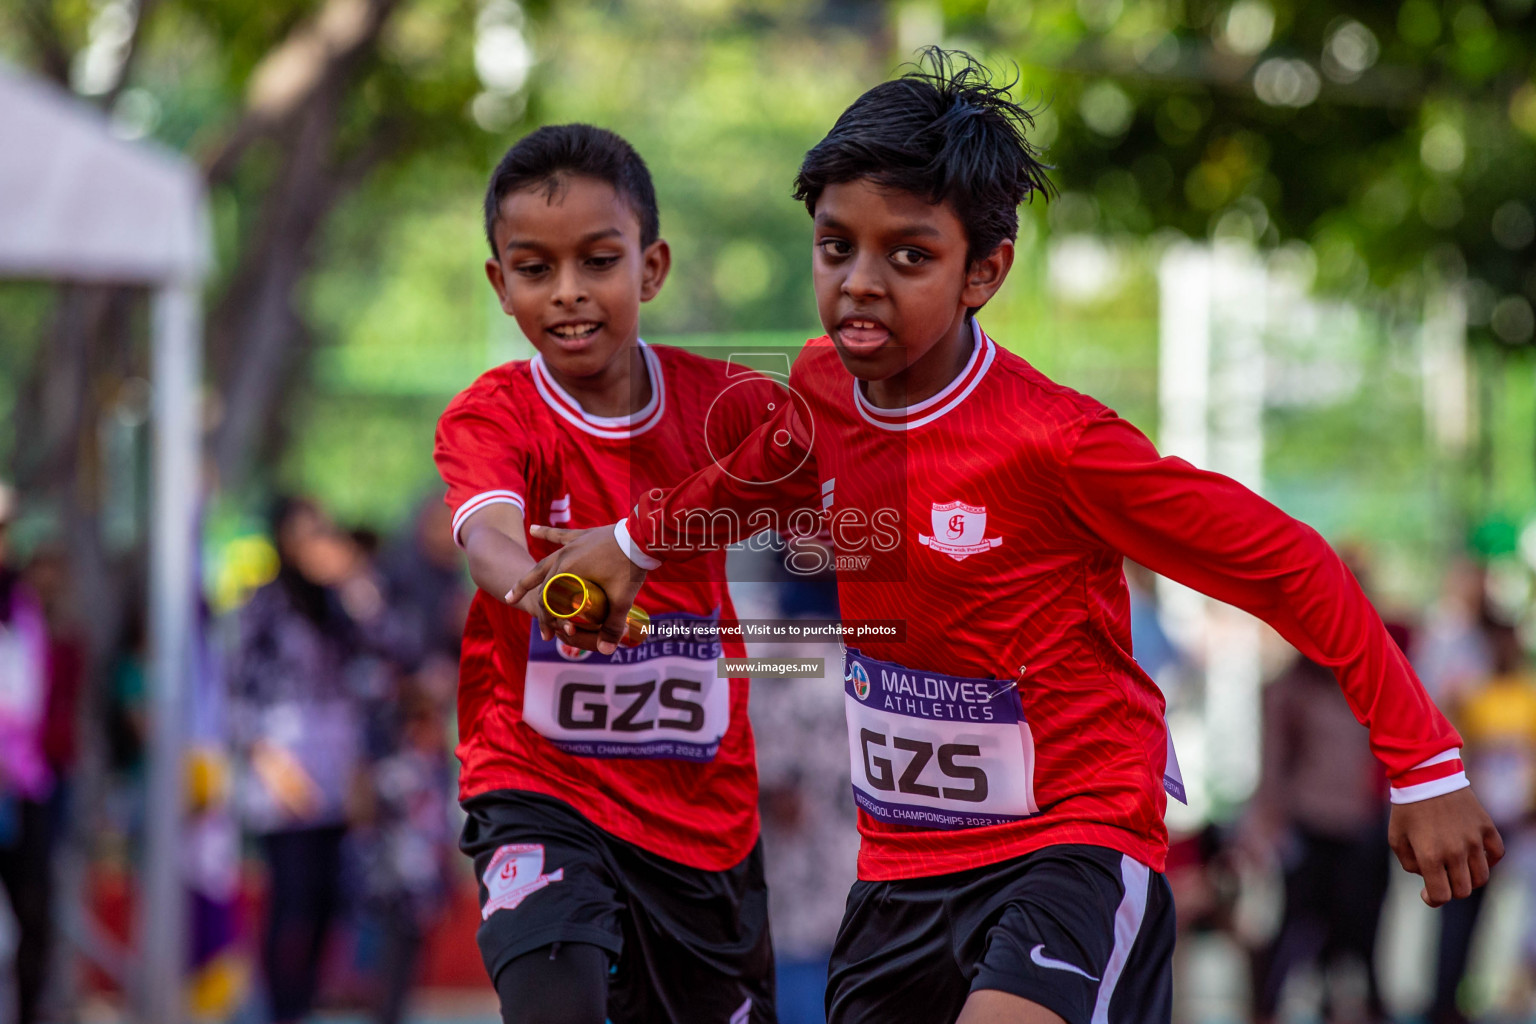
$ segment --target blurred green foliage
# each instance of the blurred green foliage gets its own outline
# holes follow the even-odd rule
[[[516,5],[510,0],[399,0],[342,115],[342,156],[387,133],[397,144],[333,210],[296,303],[316,345],[287,397],[288,431],[265,482],[317,492],[345,519],[391,526],[435,480],[429,460],[433,422],[446,401],[485,367],[527,351],[482,280],[481,189],[498,154],[532,124],[586,119],[621,131],[649,161],[676,269],[643,321],[648,337],[683,339],[748,331],[795,338],[820,333],[810,292],[806,212],[788,197],[796,163],[851,100],[928,42],[964,46],[1020,82],[1063,196],[1026,209],[1016,275],[982,320],[998,338],[1067,383],[1100,396],[1155,434],[1157,361],[1156,253],[1174,236],[1247,240],[1265,252],[1286,244],[1319,291],[1355,302],[1364,314],[1351,331],[1317,339],[1321,353],[1359,378],[1328,402],[1275,406],[1266,414],[1268,471],[1273,496],[1329,531],[1429,546],[1450,522],[1499,511],[1523,521],[1536,497],[1531,346],[1536,195],[1536,24],[1529,0],[1038,0],[786,0],[642,0]],[[276,42],[322,5],[304,0],[157,1],[113,114],[124,134],[144,134],[206,160],[236,120]],[[1466,296],[1483,416],[1467,458],[1445,466],[1426,442],[1412,336],[1427,294],[1448,288]],[[250,199],[269,170],[259,148],[213,193],[221,263],[226,276],[262,230],[265,211]],[[1098,235],[1118,254],[1116,285],[1087,301],[1069,299],[1051,284],[1050,240]],[[79,79],[110,0],[58,0],[55,17]],[[0,292],[0,369],[24,364],[29,302]],[[0,54],[36,66],[45,60],[23,9],[0,12]]]

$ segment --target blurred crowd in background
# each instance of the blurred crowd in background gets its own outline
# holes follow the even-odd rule
[[[397,537],[340,528],[315,500],[285,497],[272,504],[265,532],[275,558],[227,612],[210,621],[189,749],[184,874],[193,899],[191,1000],[200,1020],[291,1022],[342,1009],[385,1024],[414,1020],[409,995],[418,982],[475,989],[473,872],[455,850],[454,707],[459,635],[470,594],[445,505],[432,496]],[[1536,896],[1536,683],[1517,623],[1489,597],[1484,568],[1466,559],[1448,567],[1439,599],[1413,619],[1388,622],[1431,693],[1464,732],[1468,770],[1510,849],[1491,886],[1440,911],[1414,963],[1383,918],[1395,869],[1387,843],[1387,782],[1329,669],[1289,654],[1263,686],[1259,782],[1248,802],[1174,833],[1169,869],[1182,931],[1178,1020],[1194,1022],[1529,1020],[1536,1012],[1536,915],[1521,909],[1492,924],[1488,906],[1531,907]],[[21,558],[3,542],[15,500],[0,490],[0,871],[6,899],[0,911],[1,1021],[65,1021],[120,1000],[123,977],[112,977],[114,917],[131,898],[111,881],[131,868],[142,823],[145,677],[143,623],[130,621],[106,679],[87,680],[60,559],[46,547]],[[757,680],[751,698],[784,1022],[820,1021],[826,963],[858,849],[836,679]],[[1171,709],[1200,698],[1201,666],[1163,626],[1155,576],[1127,565],[1136,645],[1143,667],[1166,688]],[[735,584],[742,618],[836,618],[834,582],[780,572],[778,581]],[[825,656],[835,675],[836,645],[760,645],[762,654]],[[472,970],[444,976],[427,954],[437,945],[463,954]],[[1218,983],[1194,963],[1214,941],[1223,951]],[[1411,1006],[1385,977],[1423,971]],[[80,768],[83,745],[106,751],[94,778]],[[733,556],[768,560],[741,576],[772,581],[773,553]],[[1350,550],[1352,569],[1371,587],[1365,552]]]
[[[270,577],[209,627],[192,699],[183,870],[192,898],[192,1003],[205,1020],[236,1017],[254,991],[258,1019],[305,1020],[338,953],[329,941],[345,921],[353,934],[340,975],[357,978],[342,1000],[364,994],[374,1020],[399,1023],[427,936],[468,877],[454,853],[452,730],[459,638],[470,594],[443,504],[434,497],[402,535],[386,541],[367,531],[343,531],[312,500],[285,497],[273,503],[268,525],[274,556]],[[3,542],[9,500],[0,510],[0,869],[9,903],[2,919],[6,999],[0,1021],[74,1020],[87,989],[123,987],[123,907],[128,892],[107,880],[131,869],[143,834],[146,726],[145,641],[142,615],[131,616],[106,678],[91,681],[85,709],[78,621],[65,600],[59,559],[48,549],[14,561]],[[104,754],[83,774],[76,754],[83,743]],[[96,976],[78,959],[94,953]]]

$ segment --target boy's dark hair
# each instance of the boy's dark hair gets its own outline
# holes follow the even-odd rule
[[[827,136],[806,154],[794,183],[794,198],[803,201],[810,213],[827,186],[866,178],[882,186],[915,193],[933,203],[950,202],[966,229],[969,260],[983,259],[1004,240],[1017,238],[1019,204],[1034,193],[1053,194],[1039,152],[1025,139],[1025,130],[1034,124],[1031,112],[1008,98],[1015,82],[995,83],[987,68],[968,53],[927,47],[909,73],[868,90],[841,115]]]
[[[643,160],[629,143],[616,133],[590,125],[577,123],[542,127],[522,138],[506,152],[491,175],[484,202],[484,228],[494,258],[499,258],[493,234],[501,200],[509,193],[532,186],[542,187],[550,200],[558,193],[565,175],[583,175],[606,182],[631,205],[640,222],[642,247],[647,247],[659,238],[659,217],[653,181]]]

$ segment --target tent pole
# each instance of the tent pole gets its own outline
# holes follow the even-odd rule
[[[200,426],[197,418],[200,377],[200,295],[195,281],[172,281],[155,293],[153,312],[153,410],[155,422],[149,616],[151,645],[149,777],[144,875],[138,912],[139,989],[134,994],[138,1019],[146,1024],[180,1024],[184,1015],[184,977],[187,954],[187,899],[182,862],[183,768],[187,704],[191,686],[196,615],[196,511],[199,495]]]

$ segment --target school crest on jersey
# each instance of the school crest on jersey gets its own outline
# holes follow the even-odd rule
[[[563,868],[544,874],[545,853],[543,844],[510,844],[499,847],[481,879],[487,890],[487,898],[482,910],[482,920],[486,919],[497,910],[514,909],[529,895],[563,878]]]
[[[1002,544],[1002,537],[985,537],[987,514],[986,507],[973,507],[957,500],[941,504],[935,501],[931,508],[932,535],[919,535],[920,544],[960,561],[970,556],[988,551]]]

